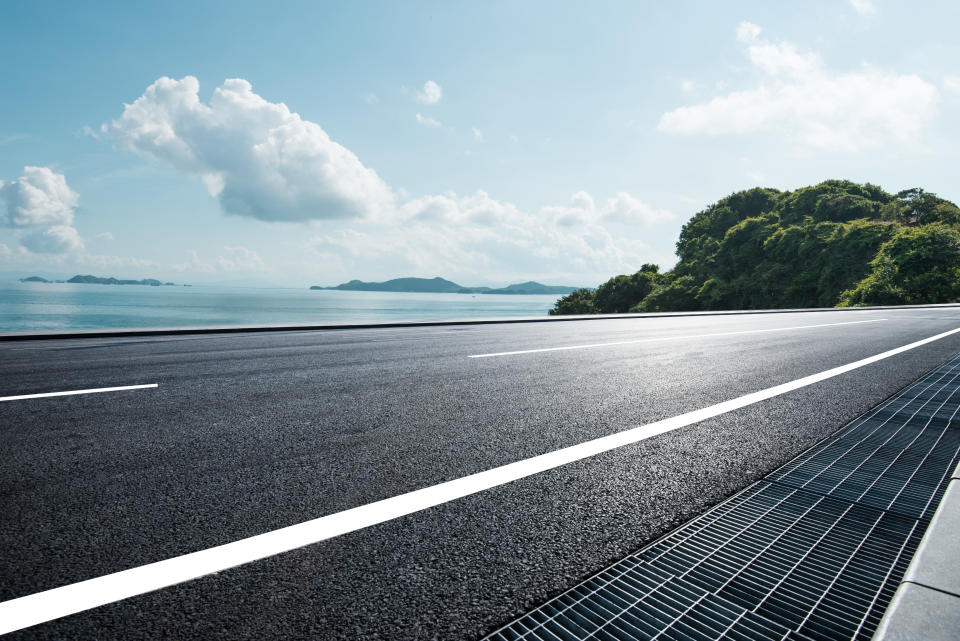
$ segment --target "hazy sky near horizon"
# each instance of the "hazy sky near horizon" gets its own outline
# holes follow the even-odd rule
[[[590,286],[649,262],[672,266],[677,233],[690,215],[734,191],[759,185],[788,190],[836,177],[878,184],[891,193],[917,185],[958,203],[960,119],[960,5],[954,1],[910,3],[887,0],[828,0],[803,3],[715,2],[242,2],[83,2],[5,1],[0,22],[0,55],[6,62],[0,105],[0,272],[57,276],[84,273],[193,282],[251,282],[298,286],[409,276],[442,276],[470,286],[528,280]]]

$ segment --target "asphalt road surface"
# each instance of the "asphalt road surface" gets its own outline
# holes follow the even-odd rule
[[[0,343],[0,397],[147,384],[156,388],[1,401],[0,413],[0,601],[6,601],[258,535],[704,408],[960,328],[960,308],[920,309],[598,320],[565,322]],[[685,521],[772,470],[959,351],[960,332],[834,377],[684,427],[301,548],[13,632],[9,638],[186,639],[290,638],[475,639]]]

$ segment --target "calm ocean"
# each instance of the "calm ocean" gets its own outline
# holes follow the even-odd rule
[[[43,330],[250,325],[317,324],[413,320],[437,320],[545,316],[558,296],[531,296],[363,292],[297,289],[269,289],[198,286],[194,287],[0,282],[0,332]]]

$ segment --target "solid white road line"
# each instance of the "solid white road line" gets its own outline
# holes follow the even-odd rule
[[[612,346],[678,340],[685,340],[725,336],[809,329],[863,323],[886,321],[886,318],[811,325],[761,329],[677,336],[598,343],[512,351],[474,355],[467,356],[471,358],[483,358],[512,355],[583,349]]]
[[[295,549],[407,515],[640,441],[799,389],[871,364],[960,332],[960,327],[952,330],[857,361],[704,408],[464,477],[223,545],[18,598],[0,603],[0,635],[172,585]]]
[[[152,388],[157,388],[159,384],[144,384],[140,385],[136,385],[88,389],[67,391],[43,393],[20,395],[0,397],[0,402],[7,401],[52,397],[110,392]]]

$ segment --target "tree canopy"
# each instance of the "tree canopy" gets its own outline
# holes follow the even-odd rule
[[[891,195],[876,185],[831,180],[790,192],[760,187],[735,193],[695,214],[682,228],[676,247],[679,260],[672,270],[661,274],[655,265],[646,264],[636,274],[615,276],[594,290],[582,289],[558,300],[551,314],[793,308],[947,302],[960,301],[960,207],[918,187]]]

